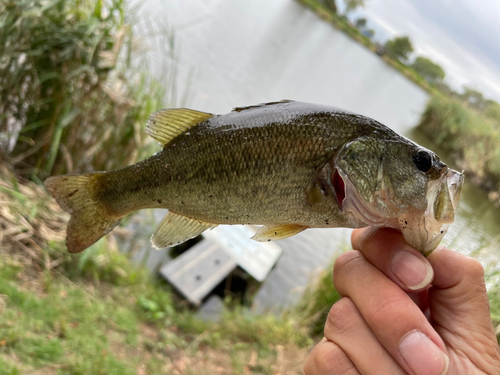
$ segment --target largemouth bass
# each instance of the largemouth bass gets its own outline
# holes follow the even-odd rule
[[[463,182],[463,175],[447,167],[435,153],[422,147],[370,118],[331,107],[292,101],[283,101],[235,109],[226,115],[215,115],[183,108],[161,110],[152,114],[147,122],[147,133],[164,146],[162,151],[141,162],[117,171],[49,177],[44,184],[62,208],[71,214],[67,230],[67,247],[71,253],[81,252],[113,229],[124,216],[143,208],[168,208],[169,212],[154,231],[151,240],[156,249],[176,245],[220,224],[244,224],[263,225],[253,238],[259,241],[276,240],[292,236],[308,228],[386,226],[400,229],[408,243],[426,255],[436,248],[453,219]]]

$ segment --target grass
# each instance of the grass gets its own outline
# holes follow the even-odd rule
[[[89,282],[84,271],[81,276],[70,279],[63,275],[40,274],[38,278],[28,278],[23,274],[32,272],[22,263],[4,256],[0,268],[0,290],[2,294],[2,314],[0,320],[0,361],[5,365],[0,367],[7,373],[25,373],[92,374],[133,374],[141,369],[142,373],[171,373],[177,367],[185,368],[178,373],[242,373],[249,363],[258,373],[272,373],[277,364],[278,346],[305,356],[305,347],[312,342],[297,326],[296,322],[270,315],[254,316],[243,310],[227,311],[221,323],[210,325],[198,319],[190,309],[179,307],[173,294],[166,285],[147,279],[128,278],[126,287],[105,282]],[[225,362],[227,367],[224,371],[216,370],[220,361]],[[100,255],[106,255],[105,240],[99,250]],[[109,269],[101,269],[102,274],[110,273]],[[294,363],[299,369],[301,357]],[[107,267],[116,267],[122,264],[116,265],[110,262]]]
[[[255,316],[246,308],[230,302],[220,321],[211,323],[203,321],[164,282],[155,279],[144,269],[132,264],[126,256],[118,251],[115,237],[126,233],[108,236],[80,255],[68,255],[62,244],[64,236],[55,228],[63,228],[68,218],[56,205],[52,205],[48,194],[33,182],[18,180],[4,168],[0,172],[0,226],[0,374],[34,373],[39,374],[152,374],[161,373],[198,374],[280,373],[299,374],[307,348],[313,343],[308,326],[302,324],[300,317],[291,313],[280,316],[269,314]]]
[[[321,270],[320,274],[313,280],[305,291],[296,309],[296,312],[303,322],[309,329],[312,334],[319,336],[323,336],[324,323],[330,309],[341,297],[337,291],[333,286],[333,264],[332,264],[324,270]],[[347,244],[345,250],[347,250]]]
[[[62,374],[133,374],[138,364],[144,364],[148,367],[158,366],[153,355],[148,361],[146,356],[128,355],[124,357],[119,354],[121,350],[132,350],[131,345],[138,342],[138,325],[140,315],[131,300],[130,296],[123,290],[102,288],[90,290],[88,284],[75,283],[64,277],[53,277],[47,274],[38,279],[27,279],[22,274],[26,269],[17,261],[3,261],[0,270],[0,289],[4,297],[3,313],[0,322],[0,336],[4,345],[0,348],[0,358],[12,368],[16,368],[22,373],[43,369],[49,373],[51,368]],[[120,346],[120,350],[115,351],[112,346]],[[134,284],[137,288],[142,284]]]
[[[1,239],[0,257],[0,374],[155,374],[159,373],[186,374],[299,374],[308,349],[322,334],[324,321],[330,308],[340,297],[332,285],[332,266],[328,267],[306,291],[298,307],[279,316],[271,314],[255,315],[247,308],[228,301],[221,319],[216,322],[203,322],[171,289],[168,284],[154,278],[144,269],[131,263],[125,255],[118,252],[115,237],[108,236],[80,255],[68,255],[63,247],[61,233],[50,227],[63,227],[68,217],[56,206],[51,206],[47,193],[33,182],[14,179],[11,173],[3,169],[0,173],[0,208]],[[500,301],[498,273],[488,269],[487,277],[490,288],[491,315],[496,328],[500,323]],[[24,226],[12,220],[16,216]],[[30,236],[19,235],[31,230]],[[123,231],[114,236],[126,235]]]

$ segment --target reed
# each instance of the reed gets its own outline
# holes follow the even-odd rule
[[[133,72],[131,27],[123,0],[53,0],[41,1],[19,0],[0,0],[0,156],[20,174],[36,179],[43,179],[52,174],[79,173],[94,170],[108,170],[127,165],[144,156],[148,145],[142,128],[149,114],[145,110],[162,108],[165,94],[164,87],[145,74]]]

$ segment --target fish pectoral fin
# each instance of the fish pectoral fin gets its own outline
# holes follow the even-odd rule
[[[190,128],[214,116],[213,114],[182,108],[175,108],[173,109],[163,109],[151,114],[147,122],[146,131],[151,137],[164,146],[179,135],[185,132]]]
[[[177,245],[197,236],[206,230],[215,227],[217,225],[199,220],[186,217],[169,211],[154,231],[151,238],[152,246],[158,249]]]
[[[274,241],[284,239],[290,237],[299,233],[303,231],[309,227],[296,224],[281,224],[279,225],[265,225],[258,230],[251,239],[259,242]]]

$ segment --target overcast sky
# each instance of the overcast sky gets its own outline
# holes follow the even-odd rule
[[[412,41],[417,54],[428,57],[443,67],[447,75],[445,81],[457,90],[464,84],[480,90],[488,97],[500,101],[500,0],[365,0],[366,7],[353,13],[353,18],[366,17],[368,21],[367,26],[375,30],[375,39],[384,42],[396,35],[408,35]]]

